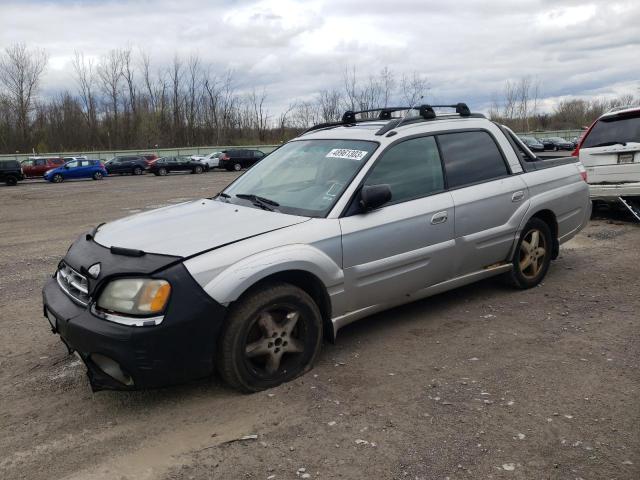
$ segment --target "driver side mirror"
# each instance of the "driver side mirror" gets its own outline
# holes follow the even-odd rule
[[[392,194],[389,184],[381,184],[379,185],[366,185],[361,188],[359,204],[362,212],[367,212],[373,210],[385,204],[391,200]]]

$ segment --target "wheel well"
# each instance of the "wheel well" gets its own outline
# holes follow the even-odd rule
[[[249,288],[252,289],[267,283],[276,282],[283,282],[291,284],[303,290],[312,298],[319,308],[323,320],[324,334],[326,339],[333,342],[333,326],[331,320],[331,302],[326,289],[322,281],[315,275],[309,272],[300,270],[290,270],[276,273],[275,273],[264,278]]]
[[[551,231],[552,235],[553,246],[552,255],[552,259],[556,259],[559,254],[558,227],[557,220],[555,214],[550,210],[541,210],[533,215],[531,218],[537,218],[545,222],[549,227]]]

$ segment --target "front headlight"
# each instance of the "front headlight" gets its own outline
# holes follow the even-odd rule
[[[171,291],[171,286],[167,281],[155,279],[128,278],[111,281],[103,290],[96,304],[100,309],[126,315],[145,316],[161,314],[164,310],[169,298]]]
[[[46,171],[44,175],[47,175],[51,173],[54,169],[50,169]]]

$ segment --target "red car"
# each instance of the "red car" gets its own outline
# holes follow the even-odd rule
[[[62,166],[65,162],[63,158],[57,157],[32,157],[20,163],[26,178],[39,178],[43,176],[46,171]]]

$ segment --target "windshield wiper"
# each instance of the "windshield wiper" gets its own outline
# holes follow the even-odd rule
[[[608,141],[610,142],[605,142],[594,145],[589,148],[596,147],[611,146],[621,144],[619,145],[626,146],[627,143],[623,141]]]
[[[278,207],[280,204],[270,199],[252,194],[237,194],[235,195],[237,198],[246,199],[252,201],[255,205],[267,210],[272,211],[276,210],[271,207]]]

